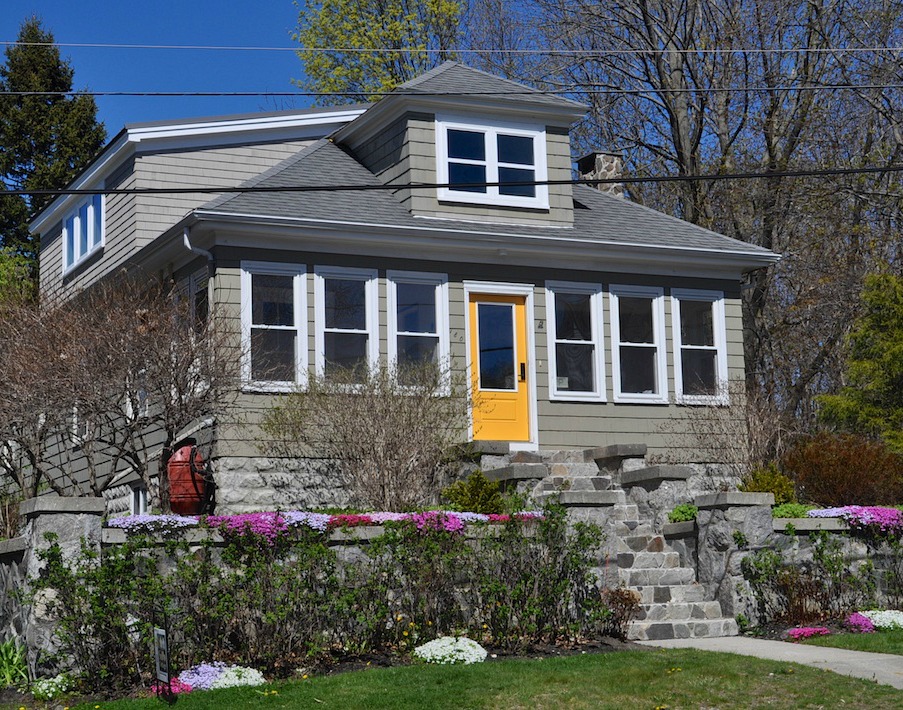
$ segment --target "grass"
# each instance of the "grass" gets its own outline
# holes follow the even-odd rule
[[[371,670],[247,688],[192,693],[178,697],[177,708],[187,710],[246,707],[279,708],[313,707],[390,709],[565,708],[583,709],[726,708],[809,708],[840,707],[865,710],[880,707],[901,707],[903,691],[798,665],[726,654],[680,649],[582,655],[538,660],[508,660],[465,666],[413,666]],[[83,709],[136,710],[162,707],[156,699],[93,702],[78,706]]]
[[[828,636],[814,637],[804,642],[809,645],[832,647],[861,651],[903,655],[903,630],[883,630],[868,634],[854,633],[832,634]]]

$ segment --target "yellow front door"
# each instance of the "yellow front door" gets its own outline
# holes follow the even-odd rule
[[[469,303],[470,333],[470,348],[473,396],[473,427],[475,440],[530,441],[530,427],[526,317],[526,300],[525,296],[480,294],[471,294]]]

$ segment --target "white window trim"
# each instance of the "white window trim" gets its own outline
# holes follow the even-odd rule
[[[148,502],[148,489],[143,485],[138,485],[131,488],[130,503],[130,515],[138,515],[145,514],[149,511]]]
[[[723,292],[719,291],[687,289],[671,289],[671,308],[673,343],[674,375],[676,401],[681,404],[725,405],[729,404],[726,341],[726,324]],[[714,347],[697,348],[716,351],[716,395],[689,395],[683,393],[682,368],[682,348],[680,321],[680,300],[691,300],[711,303],[713,308],[713,325]]]
[[[533,138],[534,151],[534,178],[538,183],[548,180],[546,131],[544,126],[537,124],[525,124],[452,115],[437,115],[435,123],[437,167],[437,182],[443,185],[449,183],[447,129],[457,129],[483,133],[486,137],[486,179],[488,183],[499,182],[496,137],[499,133]],[[498,186],[488,186],[486,193],[469,192],[441,187],[437,189],[437,198],[441,201],[539,209],[549,209],[548,186],[543,184],[535,186],[535,197],[528,197],[500,194]],[[480,160],[473,164],[483,164]]]
[[[348,280],[357,280],[365,282],[365,305],[366,331],[368,335],[368,354],[369,365],[373,370],[379,366],[379,301],[378,272],[374,269],[370,269],[324,266],[314,266],[315,320],[315,365],[317,374],[321,377],[325,375],[325,279],[336,278]]]
[[[399,331],[397,319],[397,283],[434,285],[435,289],[436,311],[436,326],[438,338],[438,360],[440,371],[447,375],[450,359],[449,310],[448,289],[448,278],[446,274],[425,272],[397,271],[389,270],[386,275],[387,283],[387,353],[389,363],[398,364],[398,335],[408,335],[408,331]],[[437,390],[437,394],[448,396],[450,392],[450,383],[446,375]]]
[[[561,281],[546,281],[546,297],[547,347],[548,354],[549,394],[550,399],[562,401],[587,401],[606,402],[606,385],[603,328],[603,289],[601,284],[584,283]],[[557,385],[557,329],[555,300],[557,292],[575,294],[585,294],[590,296],[591,324],[591,340],[594,347],[595,389],[591,392],[559,391]],[[584,343],[590,341],[578,341]]]
[[[80,250],[80,241],[81,231],[86,228],[79,216],[80,208],[87,203],[87,223],[93,228],[95,221],[94,213],[95,208],[92,195],[78,203],[73,209],[66,213],[62,221],[62,227],[63,275],[69,273],[93,255],[104,248],[106,233],[106,219],[105,196],[100,194],[100,209],[101,213],[100,226],[100,236],[94,245],[90,244],[92,234],[89,234],[87,250],[82,254]],[[71,217],[75,231],[72,237],[72,248],[75,253],[70,255],[68,227],[67,223]]]
[[[611,284],[609,288],[611,345],[612,361],[613,401],[617,403],[636,403],[667,404],[669,391],[667,375],[666,342],[664,306],[664,292],[662,288]],[[659,393],[626,393],[621,391],[620,358],[620,347],[631,343],[622,343],[620,336],[619,311],[619,297],[636,297],[652,299],[653,332],[654,343],[650,347],[655,347],[656,351],[655,365],[657,382],[659,387]]]
[[[286,392],[305,384],[308,362],[306,267],[302,265],[286,264],[270,262],[242,261],[240,265],[241,271],[241,375],[244,391]],[[294,329],[296,333],[296,342],[295,365],[296,376],[294,381],[257,381],[252,379],[251,352],[252,306],[252,274],[293,276],[293,305],[295,320],[294,328],[280,325],[279,329]]]

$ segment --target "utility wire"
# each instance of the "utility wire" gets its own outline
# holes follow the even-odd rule
[[[623,89],[617,88],[597,89],[580,87],[546,90],[532,89],[501,91],[431,92],[398,90],[388,91],[331,92],[327,91],[100,91],[77,90],[63,91],[0,91],[0,96],[37,97],[67,96],[72,97],[86,96],[99,97],[117,96],[122,97],[337,97],[358,96],[364,94],[368,96],[402,96],[437,97],[551,95],[638,95],[651,93],[664,94],[775,92],[903,89],[903,84],[826,84],[796,86],[790,85],[772,86],[716,87],[704,87],[680,89]]]
[[[352,185],[347,184],[319,185],[272,186],[252,185],[248,186],[127,188],[53,189],[12,189],[0,191],[0,198],[4,195],[23,196],[28,195],[37,196],[90,195],[100,194],[111,195],[143,195],[166,194],[275,193],[338,192],[395,191],[407,189],[465,188],[480,187],[576,185],[630,184],[787,178],[890,173],[903,173],[903,165],[894,164],[886,166],[868,166],[857,168],[837,168],[764,172],[748,172],[700,175],[677,175],[533,181],[515,181],[452,183],[421,183]]]
[[[407,53],[444,54],[488,54],[585,56],[681,54],[799,54],[903,52],[903,46],[843,47],[796,48],[779,49],[769,48],[732,48],[643,49],[628,48],[620,49],[491,49],[472,48],[448,50],[413,47],[392,48],[326,47],[282,47],[260,46],[205,45],[128,44],[124,43],[77,43],[0,41],[0,45],[13,46],[52,46],[70,48],[132,49],[147,50],[168,50],[296,52],[332,52],[386,54]]]

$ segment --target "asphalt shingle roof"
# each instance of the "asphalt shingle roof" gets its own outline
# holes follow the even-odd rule
[[[447,61],[435,68],[399,86],[395,91],[406,94],[456,94],[489,95],[503,94],[506,101],[534,103],[584,110],[588,108],[580,103],[560,96],[545,94],[534,88],[478,70],[455,61]]]
[[[574,185],[574,228],[503,224],[478,224],[471,221],[444,220],[427,222],[412,215],[401,203],[392,190],[328,190],[308,192],[254,192],[224,195],[204,205],[199,210],[230,214],[310,219],[348,223],[397,225],[422,229],[435,228],[473,233],[480,232],[492,235],[517,234],[528,236],[590,240],[611,244],[714,250],[726,252],[770,254],[767,250],[728,237],[584,185]],[[351,186],[380,185],[378,178],[338,146],[324,138],[245,184],[275,187],[337,185]]]

